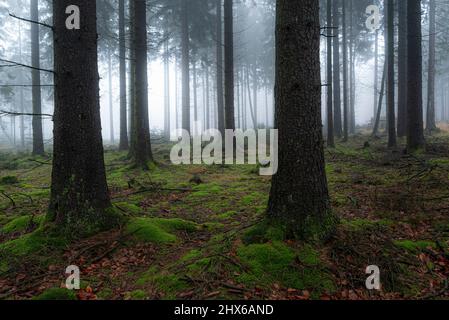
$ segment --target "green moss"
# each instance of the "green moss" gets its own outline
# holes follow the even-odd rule
[[[175,299],[178,292],[179,292],[187,288],[187,284],[177,275],[168,273],[164,271],[160,271],[157,267],[152,267],[135,283],[140,286],[149,285],[153,287],[164,294],[164,299]]]
[[[285,231],[280,225],[268,223],[268,221],[264,221],[247,230],[243,236],[243,240],[245,244],[265,243],[269,241],[281,241],[285,240]]]
[[[133,300],[145,300],[146,296],[147,298],[147,293],[145,291],[141,290],[135,290],[130,293],[130,298]]]
[[[306,247],[297,255],[293,249],[281,242],[273,242],[264,244],[254,244],[238,248],[237,254],[241,261],[250,268],[251,272],[245,273],[238,277],[238,280],[249,285],[262,285],[268,287],[273,283],[278,282],[287,287],[298,289],[310,289],[316,293],[320,293],[324,291],[333,291],[335,288],[331,277],[322,268],[318,267],[320,263],[318,255],[311,247]],[[295,266],[295,260],[296,257],[307,266]]]
[[[410,252],[415,253],[419,252],[427,248],[435,248],[436,246],[435,242],[430,241],[426,241],[422,240],[422,241],[402,240],[396,240],[398,241],[394,241],[395,245],[396,245]]]
[[[0,185],[10,185],[17,184],[19,181],[17,177],[13,176],[7,176],[0,178]]]
[[[113,293],[112,289],[108,288],[104,288],[104,289],[97,293],[97,297],[101,300],[107,300],[113,297]]]
[[[230,210],[232,211],[228,211],[217,216],[217,218],[221,219],[222,220],[226,220],[231,218],[238,214],[237,211]]]
[[[34,224],[39,225],[44,221],[45,217],[44,215],[41,215],[36,217],[30,216],[24,216],[14,219],[8,223],[2,228],[0,230],[4,233],[8,233],[21,232],[26,230],[26,228],[30,225],[32,218]]]
[[[50,251],[54,249],[60,249],[64,247],[67,243],[65,239],[57,236],[46,234],[42,229],[38,229],[32,233],[24,235],[20,238],[8,241],[4,243],[0,244],[0,257],[4,255],[5,257],[10,256],[14,256],[21,257],[44,250]]]
[[[267,195],[264,194],[259,192],[254,192],[250,194],[243,197],[241,201],[243,205],[247,206],[250,205],[257,203],[259,203],[267,200]]]
[[[142,208],[134,204],[125,202],[118,202],[120,203],[115,203],[114,206],[120,210],[136,215],[141,214],[142,212]]]
[[[52,288],[47,290],[38,296],[33,299],[36,300],[54,300],[58,301],[69,300],[77,300],[76,294],[73,290],[69,290],[64,288]]]
[[[131,234],[139,240],[146,242],[165,243],[175,242],[177,238],[172,232],[180,231],[193,232],[199,227],[193,222],[177,219],[144,218],[134,218],[129,221],[127,227],[127,232]]]
[[[367,219],[360,219],[346,220],[344,219],[340,222],[342,222],[342,226],[347,228],[351,230],[352,231],[361,231],[368,228],[377,227],[388,227],[393,225],[394,223],[393,221],[385,219],[375,221]]]
[[[196,249],[193,249],[190,251],[181,258],[181,261],[184,262],[192,260],[199,257],[201,254],[200,250]]]

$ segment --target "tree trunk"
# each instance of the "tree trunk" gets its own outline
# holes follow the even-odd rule
[[[225,128],[235,130],[235,122],[234,99],[234,42],[233,19],[233,0],[224,0],[224,23],[225,63]]]
[[[428,73],[428,84],[427,105],[426,126],[426,130],[428,134],[430,134],[437,129],[435,115],[435,78],[436,74],[435,57],[436,30],[436,0],[429,0],[429,50]]]
[[[119,49],[120,87],[120,138],[119,149],[123,151],[129,149],[128,133],[127,118],[127,96],[126,69],[126,55],[125,20],[125,0],[119,0]]]
[[[148,162],[153,160],[151,148],[151,144],[149,128],[148,105],[148,85],[147,62],[147,48],[146,9],[146,0],[136,1],[133,6],[134,11],[133,16],[133,37],[132,41],[134,42],[133,48],[134,50],[133,59],[135,59],[134,81],[135,95],[133,98],[135,102],[134,112],[133,116],[135,125],[134,131],[135,140],[131,147],[133,150],[133,154],[135,165],[147,170],[148,166]]]
[[[402,137],[406,136],[407,110],[407,0],[398,0],[398,11],[399,15],[398,28],[398,109],[397,132],[398,137]]]
[[[108,88],[109,104],[110,124],[110,141],[113,146],[115,144],[114,129],[114,117],[113,102],[112,81],[112,53],[109,47],[108,52]]]
[[[198,133],[198,100],[197,81],[197,72],[196,61],[197,60],[193,59],[193,84],[194,104],[194,125],[193,123],[194,135],[196,136]]]
[[[373,114],[373,121],[377,120],[376,119],[377,111],[378,99],[379,95],[378,84],[379,59],[378,48],[379,48],[378,41],[378,35],[379,33],[378,28],[375,32],[375,43],[374,64],[374,93]]]
[[[22,151],[25,151],[25,116],[21,114],[20,119],[20,135],[21,147]],[[21,23],[19,20],[19,61],[22,62],[22,36]],[[24,88],[20,86],[20,113],[25,113],[24,102]],[[23,69],[17,70],[20,83],[24,83],[23,76]],[[14,123],[14,131],[15,129],[15,117],[13,117]],[[13,135],[13,136],[15,140],[15,135]]]
[[[335,147],[334,136],[334,130],[333,107],[333,88],[332,59],[332,0],[327,0],[327,145],[332,148]]]
[[[33,114],[35,114],[32,119],[33,137],[33,149],[32,153],[35,155],[43,155],[44,153],[43,133],[42,126],[42,120],[40,116],[35,116],[42,113],[41,102],[41,88],[40,71],[38,70],[40,67],[40,56],[39,25],[35,23],[31,23],[31,43],[32,65],[34,69],[32,71],[32,94]],[[39,17],[38,0],[31,0],[31,21],[39,21]]]
[[[189,7],[188,0],[182,0],[181,33],[182,33],[181,38],[182,64],[182,128],[190,133],[191,129],[190,125],[191,121],[190,112],[191,114],[190,105],[190,53],[189,44],[190,40],[189,23]]]
[[[255,63],[253,63],[253,73],[252,71],[253,77],[252,76],[253,84],[253,107],[256,125],[256,128],[258,128],[259,123],[258,104],[258,95],[257,97],[258,90],[257,71],[257,67]]]
[[[355,94],[356,90],[355,75],[355,59],[354,36],[354,31],[353,23],[354,25],[353,5],[353,0],[350,0],[350,7],[349,11],[350,15],[350,30],[349,34],[350,38],[350,44],[349,48],[350,56],[350,65],[349,69],[350,75],[350,108],[349,112],[350,116],[349,123],[349,134],[355,134],[356,125],[355,110]]]
[[[425,143],[423,129],[423,109],[422,86],[422,44],[421,21],[421,0],[408,0],[408,4],[407,13],[408,17],[407,22],[408,33],[407,44],[407,68],[408,72],[407,103],[408,107],[407,114],[407,149],[411,152],[424,147]]]
[[[340,57],[340,47],[339,34],[340,20],[339,5],[341,0],[333,0],[333,25],[334,29],[333,48],[333,83],[334,105],[334,126],[335,134],[339,139],[342,135],[342,129],[341,98]]]
[[[277,0],[276,36],[276,126],[279,131],[279,170],[273,178],[268,209],[268,214],[270,219],[284,226],[287,237],[295,237],[307,239],[325,239],[333,229],[335,222],[331,213],[325,169],[320,106],[321,94],[319,0]]]
[[[97,54],[96,1],[84,0],[71,1],[67,0],[59,0],[53,2],[54,32],[54,59],[55,101],[54,124],[54,148],[50,206],[49,207],[49,220],[55,222],[58,226],[58,231],[67,235],[76,237],[109,227],[116,221],[108,210],[111,206],[105,174],[101,128],[99,96],[99,80]],[[80,30],[67,30],[65,24],[66,16],[65,12],[67,7],[72,4],[77,5],[84,14]]]
[[[344,136],[343,140],[348,142],[349,126],[348,122],[349,118],[349,102],[348,79],[348,56],[347,33],[347,8],[346,4],[347,0],[342,0],[343,6],[342,12],[343,12],[342,20],[343,44],[343,119],[343,123],[344,127],[343,132]]]
[[[223,135],[225,126],[225,113],[223,83],[223,25],[222,27],[223,21],[222,15],[223,0],[216,0],[216,36],[217,40],[216,45],[216,74],[217,78],[216,81],[217,99],[218,125],[218,129]]]
[[[396,127],[395,120],[396,122],[395,113],[395,56],[394,39],[395,32],[394,19],[394,0],[387,0],[387,35],[388,39],[387,54],[386,58],[388,71],[387,82],[388,89],[387,90],[387,109],[388,131],[388,147],[392,148],[396,147]]]
[[[375,136],[377,135],[380,123],[380,121],[382,110],[383,100],[385,89],[386,80],[387,74],[387,64],[385,61],[384,66],[384,67],[381,85],[381,90],[379,94],[378,105],[376,109],[376,114],[374,120],[374,124],[373,131],[372,135]]]

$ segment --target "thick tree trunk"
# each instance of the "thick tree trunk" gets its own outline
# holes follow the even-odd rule
[[[437,129],[436,123],[435,114],[435,79],[436,75],[435,56],[436,30],[436,0],[429,0],[429,50],[428,73],[428,84],[427,105],[426,126],[426,130],[428,134],[430,134]]]
[[[394,19],[394,0],[387,0],[387,36],[388,40],[387,53],[386,60],[387,58],[387,69],[388,67],[387,84],[388,87],[387,92],[387,109],[388,131],[388,147],[392,148],[396,147],[396,140],[395,97],[395,59],[394,36],[395,32]]]
[[[190,43],[189,20],[189,7],[188,0],[182,0],[181,27],[181,40],[182,62],[182,128],[190,133],[191,129],[190,104],[190,49],[189,41]]]
[[[283,225],[287,236],[309,239],[325,239],[333,229],[335,222],[331,213],[325,169],[320,105],[321,95],[319,0],[277,0],[276,37],[276,126],[279,131],[279,170],[273,178],[268,209],[269,218],[274,221]]]
[[[133,49],[136,51],[133,55],[135,61],[134,79],[135,95],[134,99],[135,101],[134,115],[135,129],[135,143],[132,145],[135,164],[145,169],[148,169],[148,162],[153,160],[151,147],[151,143],[149,127],[148,100],[147,47],[147,29],[146,25],[147,21],[146,6],[146,0],[136,1],[134,7],[133,39],[134,43]]]
[[[119,49],[120,87],[120,136],[119,149],[123,151],[129,149],[128,133],[127,116],[127,96],[126,69],[126,55],[125,20],[125,0],[119,0]]]
[[[334,128],[333,105],[333,85],[332,62],[332,25],[332,0],[327,0],[327,63],[327,145],[332,148],[335,147],[334,136]]]
[[[224,0],[224,31],[225,57],[225,128],[235,130],[235,121],[234,98],[234,49],[233,4],[233,0]]]
[[[407,0],[398,0],[398,11],[399,15],[398,26],[398,110],[397,129],[397,133],[398,137],[402,137],[406,136],[407,110]]]
[[[77,237],[101,229],[110,227],[115,220],[108,210],[111,206],[106,180],[104,163],[99,100],[99,79],[97,57],[96,1],[87,0],[59,0],[53,2],[54,34],[55,108],[54,117],[54,147],[51,195],[49,210],[49,220],[56,222],[59,231],[69,236]],[[72,4],[77,5],[84,14],[80,30],[67,30],[65,24],[66,16],[65,12],[67,7]]]
[[[33,114],[37,115],[42,113],[41,100],[41,88],[40,71],[38,70],[40,67],[40,56],[39,25],[35,23],[31,23],[31,45],[32,65],[34,69],[32,71],[32,94]],[[33,116],[32,120],[33,136],[33,155],[43,155],[44,153],[43,133],[42,124],[42,120],[40,116]],[[38,0],[31,0],[31,21],[39,21],[39,17]]]
[[[410,152],[424,147],[425,143],[423,129],[423,109],[422,86],[422,44],[421,21],[421,0],[408,0],[407,16],[408,14],[407,23],[408,32],[407,45],[407,68],[408,72],[407,103],[408,107],[407,114],[407,147]]]
[[[333,0],[333,25],[334,29],[333,48],[333,84],[334,106],[334,126],[335,134],[339,139],[342,135],[342,123],[341,100],[341,88],[340,65],[340,44],[339,37],[340,19],[340,15],[339,11],[341,0]]]

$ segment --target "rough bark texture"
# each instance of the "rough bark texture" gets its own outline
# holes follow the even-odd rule
[[[133,48],[135,52],[133,56],[135,60],[134,81],[135,94],[134,101],[134,106],[135,140],[132,146],[134,159],[136,165],[146,169],[149,161],[153,160],[151,148],[151,144],[149,126],[148,103],[148,84],[147,61],[147,53],[146,0],[134,2],[134,9],[133,38],[134,44]]]
[[[233,0],[224,0],[224,26],[225,30],[224,34],[225,46],[225,129],[235,129],[235,122],[234,99],[234,48],[233,13]]]
[[[88,0],[59,0],[53,2],[54,29],[55,112],[54,117],[54,150],[49,220],[56,222],[61,232],[68,232],[67,235],[76,236],[110,226],[112,221],[112,216],[107,209],[111,207],[106,180],[104,164],[99,101],[99,79],[97,57],[96,2]],[[82,17],[81,30],[67,30],[65,26],[66,7],[73,4],[80,8]]]
[[[320,110],[321,98],[319,0],[277,0],[276,37],[276,126],[279,131],[279,170],[273,178],[268,210],[268,214],[272,221],[281,223],[288,236],[310,239],[324,239],[333,228],[334,220],[331,214],[324,161],[321,114]]]
[[[340,0],[333,0],[333,25],[334,29],[333,48],[333,83],[334,105],[334,126],[335,134],[338,138],[342,136],[342,120],[341,101],[340,58],[340,43],[339,38],[340,16],[339,10]]]
[[[435,102],[435,80],[436,74],[435,55],[436,33],[436,4],[435,0],[429,0],[429,42],[428,81],[427,90],[428,88],[427,101],[426,128],[427,133],[431,134],[435,130],[437,129],[436,123]]]
[[[125,0],[119,0],[119,49],[120,87],[120,136],[119,149],[123,151],[129,149],[128,133],[127,116],[127,96],[126,69],[126,49],[125,26]]]
[[[332,82],[333,78],[332,69],[332,11],[332,0],[327,0],[327,62],[327,128],[327,144],[330,148],[335,146],[334,137],[334,130],[333,107],[333,87]]]
[[[410,152],[424,147],[425,143],[423,129],[423,109],[422,86],[422,43],[421,20],[421,0],[408,0],[408,6],[407,11],[408,15],[407,24],[408,31],[407,46],[407,62],[408,76],[407,99],[408,103],[407,118],[407,147]]]
[[[190,132],[191,121],[190,112],[191,112],[190,107],[190,54],[189,43],[190,39],[189,24],[189,7],[188,0],[182,0],[181,27],[181,40],[182,62],[182,128]]]
[[[40,54],[39,29],[39,25],[35,23],[31,23],[31,42],[32,62],[32,66],[37,69],[32,69],[32,96],[33,114],[38,115],[42,113],[41,102],[41,88],[40,71],[38,70],[40,67]],[[33,136],[33,155],[43,155],[44,153],[43,133],[42,126],[42,120],[40,116],[33,116],[32,120]],[[31,21],[39,21],[38,0],[31,0],[30,4],[31,6]]]
[[[387,66],[388,70],[387,74],[387,110],[388,132],[388,146],[391,148],[396,146],[396,140],[395,97],[395,60],[394,37],[394,0],[388,0],[387,5],[387,37],[388,41],[387,52]]]
[[[348,141],[349,129],[349,101],[348,78],[348,57],[347,34],[347,8],[346,4],[347,0],[342,0],[343,6],[342,12],[343,12],[342,20],[342,24],[343,40],[342,38],[343,46],[343,119],[343,124],[344,130],[343,128],[344,141]]]
[[[406,137],[407,109],[407,0],[398,0],[398,11],[399,15],[398,28],[398,109],[397,132],[398,137]]]

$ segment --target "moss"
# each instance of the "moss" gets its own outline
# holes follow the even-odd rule
[[[142,218],[136,218],[129,221],[127,227],[127,232],[131,234],[140,241],[158,243],[166,243],[175,242],[177,239],[173,232],[180,231],[192,232],[196,230],[198,226],[192,222],[179,219]]]
[[[50,251],[54,249],[61,249],[68,243],[64,238],[50,234],[45,233],[42,229],[38,229],[32,233],[24,235],[20,238],[8,241],[4,243],[0,244],[0,256],[4,255],[6,257],[10,255],[12,256],[21,257],[44,250]]]
[[[395,245],[413,253],[417,253],[427,248],[435,248],[436,244],[434,242],[430,241],[426,241],[422,240],[422,241],[402,240],[396,240],[398,241],[394,241]]]
[[[107,300],[112,298],[113,294],[113,293],[112,289],[108,288],[104,288],[99,292],[97,293],[97,297],[101,300]]]
[[[14,219],[8,223],[2,228],[0,229],[2,233],[7,233],[22,232],[26,230],[30,224],[33,218],[33,223],[37,225],[39,225],[44,221],[45,217],[44,215],[41,215],[36,217],[30,216],[24,216]]]
[[[259,192],[254,192],[250,194],[243,197],[241,201],[243,205],[247,206],[250,205],[257,203],[259,203],[267,200],[267,195],[264,194]]]
[[[36,300],[54,300],[58,301],[69,300],[77,300],[76,294],[73,290],[69,290],[64,288],[52,288],[47,290],[38,296],[33,299]]]
[[[232,211],[228,211],[217,216],[218,219],[225,220],[229,219],[233,217],[238,214],[237,211],[236,211],[230,210]]]
[[[142,208],[134,204],[125,202],[118,202],[120,203],[115,203],[114,206],[118,208],[118,209],[132,214],[137,215],[142,213]]]
[[[388,227],[393,225],[394,223],[393,221],[385,219],[375,221],[367,219],[360,219],[346,220],[344,219],[340,222],[342,222],[342,226],[347,228],[351,230],[352,231],[363,231],[364,229],[376,227]]]
[[[199,257],[201,254],[200,250],[196,249],[193,249],[190,251],[181,258],[181,261],[184,262],[192,260]]]
[[[285,240],[285,231],[280,225],[276,224],[272,224],[267,221],[263,221],[247,230],[243,236],[243,240],[245,244],[265,243],[269,241],[281,241]]]
[[[324,291],[332,292],[335,288],[331,276],[318,266],[320,262],[318,255],[311,247],[306,247],[297,254],[293,249],[281,242],[273,242],[264,244],[255,244],[239,247],[237,251],[237,255],[244,264],[248,266],[251,272],[240,275],[238,280],[249,285],[260,285],[268,287],[273,283],[279,282],[286,287],[298,289],[308,289],[313,291],[318,294]],[[296,266],[295,263],[296,258],[308,266]]]
[[[152,267],[135,283],[140,286],[149,285],[153,287],[157,290],[164,294],[164,299],[175,299],[178,292],[179,292],[187,288],[187,284],[178,275],[168,273],[164,271],[160,271],[157,267]]]
[[[0,185],[11,185],[19,183],[19,181],[17,177],[13,176],[7,176],[0,178]]]
[[[145,291],[141,290],[135,290],[130,293],[130,298],[133,300],[145,300],[146,296],[147,298],[147,293]]]

